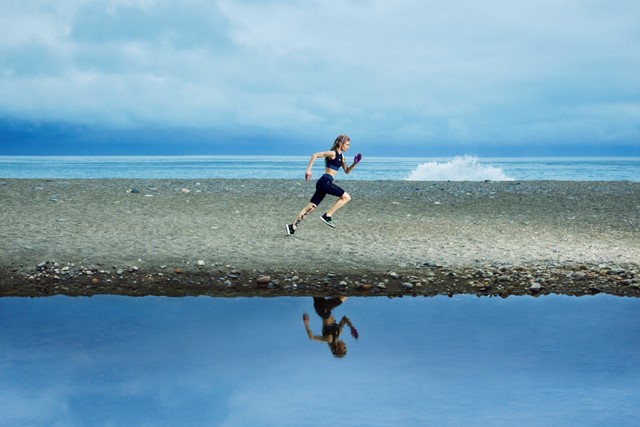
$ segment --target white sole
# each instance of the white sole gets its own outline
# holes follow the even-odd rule
[[[336,226],[326,221],[325,220],[321,215],[320,219],[322,222],[332,228],[336,228],[334,227]]]

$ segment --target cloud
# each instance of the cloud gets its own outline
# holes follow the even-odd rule
[[[100,3],[78,0],[66,2],[9,2],[0,14],[0,22],[7,34],[0,43],[0,116],[11,119],[57,121],[128,128],[181,127],[228,129],[252,128],[259,132],[299,135],[345,132],[381,144],[390,139],[415,143],[507,144],[573,142],[638,144],[639,136],[640,82],[639,3],[623,0],[610,5],[581,1],[555,2],[550,0],[507,3],[500,1],[383,1],[303,2],[209,1],[115,0]]]

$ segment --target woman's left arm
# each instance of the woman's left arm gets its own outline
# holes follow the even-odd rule
[[[341,333],[343,327],[345,323],[349,326],[351,335],[353,338],[357,340],[359,336],[357,329],[356,329],[347,316],[343,316],[339,324],[340,330]]]
[[[354,161],[352,165],[348,167],[343,157],[342,165],[344,170],[346,174],[349,174],[353,169],[359,162],[362,157],[361,154],[358,154],[354,159]]]

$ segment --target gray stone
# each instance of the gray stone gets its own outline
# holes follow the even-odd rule
[[[271,281],[271,277],[268,275],[264,275],[257,278],[256,283],[260,286],[264,286],[268,285]]]

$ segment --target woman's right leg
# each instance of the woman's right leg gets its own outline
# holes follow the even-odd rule
[[[296,217],[292,225],[294,231],[297,227],[307,215],[313,212],[317,208],[316,204],[310,202],[306,207],[302,209]]]
[[[310,201],[298,214],[292,224],[286,224],[286,230],[288,235],[292,235],[295,231],[298,225],[303,221],[306,216],[315,211],[317,207],[322,201],[326,195],[324,188],[324,183],[327,179],[327,175],[323,175],[316,183],[316,190]]]

